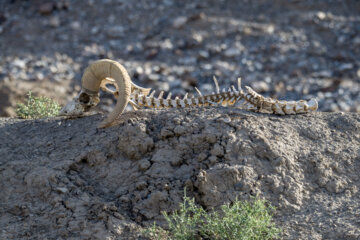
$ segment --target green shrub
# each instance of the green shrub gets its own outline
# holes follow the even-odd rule
[[[53,100],[49,98],[45,97],[34,97],[31,92],[30,90],[27,95],[28,96],[26,104],[18,103],[17,102],[16,113],[19,118],[32,119],[33,119],[56,116],[59,113],[60,107],[61,109],[60,105]]]
[[[265,200],[255,200],[252,202],[241,202],[237,200],[231,205],[222,205],[220,213],[216,212],[207,213],[204,209],[195,205],[194,199],[188,198],[185,194],[183,203],[180,204],[180,209],[169,215],[164,211],[163,214],[168,225],[168,230],[163,229],[155,224],[144,231],[145,235],[151,239],[169,239],[180,240],[203,239],[208,239],[249,240],[260,240],[275,239],[281,231],[273,225],[271,211],[275,209],[271,206],[267,207]]]

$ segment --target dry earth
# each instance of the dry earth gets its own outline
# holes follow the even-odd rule
[[[124,64],[134,82],[142,86],[160,90],[170,91],[175,95],[182,96],[187,92],[193,93],[196,85],[204,94],[212,91],[212,76],[217,75],[221,87],[230,87],[238,77],[242,77],[244,85],[248,85],[266,96],[289,100],[318,98],[320,111],[360,112],[360,0],[259,0],[255,1],[243,0],[139,0],[135,1],[127,0],[0,0],[0,117],[15,117],[16,102],[23,101],[26,94],[30,89],[36,95],[44,95],[64,104],[79,91],[81,75],[88,64],[102,58],[110,58]],[[112,96],[104,94],[108,101],[101,101],[106,111],[113,102]]]
[[[189,195],[195,197],[197,203],[208,209],[233,201],[237,197],[242,200],[247,200],[256,195],[267,200],[277,207],[275,222],[284,229],[283,239],[360,239],[360,115],[356,113],[317,113],[294,116],[277,116],[253,113],[233,108],[203,108],[195,109],[160,111],[143,110],[136,112],[127,112],[121,117],[123,122],[106,129],[96,129],[96,124],[104,117],[98,115],[77,119],[58,118],[37,120],[23,120],[8,118],[0,118],[0,212],[0,239],[139,239],[138,230],[154,221],[164,223],[159,211],[170,211],[176,209],[183,195],[183,188],[187,187]]]

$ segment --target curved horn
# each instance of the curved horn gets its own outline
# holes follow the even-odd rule
[[[95,62],[90,65],[85,71],[82,78],[82,85],[83,89],[92,92],[99,92],[101,81],[106,78],[111,78],[115,80],[119,89],[119,94],[116,105],[114,109],[103,122],[100,123],[98,127],[102,128],[110,125],[124,110],[128,103],[130,99],[131,89],[131,80],[125,68],[121,64],[111,60],[107,59],[103,59]]]

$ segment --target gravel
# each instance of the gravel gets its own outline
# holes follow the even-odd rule
[[[0,87],[0,99],[11,99],[0,104],[0,116],[13,116],[15,103],[23,99],[27,91],[31,90],[36,94],[42,94],[53,98],[63,104],[78,91],[82,72],[89,63],[102,58],[111,58],[125,65],[135,83],[145,87],[151,87],[158,91],[164,90],[180,96],[187,92],[194,93],[195,86],[207,93],[213,91],[212,76],[216,76],[221,87],[228,87],[236,82],[237,77],[242,77],[244,85],[250,85],[267,97],[290,100],[318,98],[320,111],[360,111],[360,18],[358,1],[263,1],[259,2],[237,1],[202,1],[198,0],[186,1],[159,0],[149,2],[144,0],[133,2],[120,0],[86,1],[52,1],[3,1],[0,5]],[[105,98],[113,99],[111,95],[103,94]],[[48,86],[56,86],[52,91]]]

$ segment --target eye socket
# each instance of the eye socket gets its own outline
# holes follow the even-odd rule
[[[90,96],[89,95],[85,93],[81,93],[79,97],[79,99],[80,103],[85,104],[89,103],[90,99]]]

